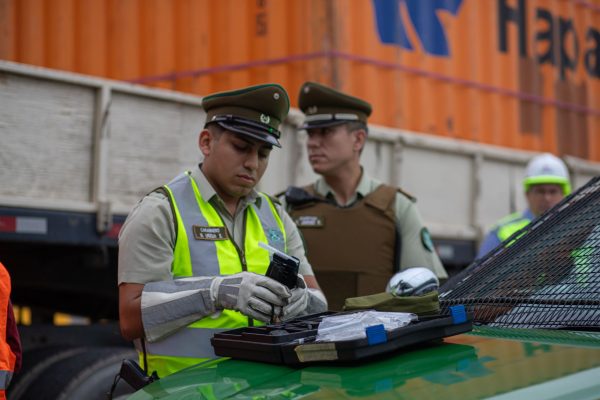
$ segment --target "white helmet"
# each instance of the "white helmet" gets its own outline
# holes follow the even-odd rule
[[[397,297],[406,296],[419,296],[438,289],[439,287],[439,281],[435,274],[431,270],[424,267],[411,267],[393,275],[386,287],[386,292],[390,293]]]
[[[541,184],[555,184],[560,185],[565,196],[571,192],[571,187],[569,179],[569,174],[566,166],[562,160],[555,156],[549,153],[544,153],[533,158],[528,164],[526,170],[526,176],[523,182],[525,191],[526,193],[532,185]]]

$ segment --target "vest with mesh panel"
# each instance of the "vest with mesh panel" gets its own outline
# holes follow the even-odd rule
[[[176,239],[172,269],[173,278],[226,275],[247,271],[265,275],[270,261],[268,252],[258,246],[258,242],[264,242],[281,251],[286,252],[286,238],[283,224],[270,198],[259,192],[260,201],[248,206],[244,212],[245,223],[244,244],[243,248],[238,248],[217,211],[202,195],[188,171],[180,175],[163,187],[171,204],[176,225]],[[219,316],[209,316],[195,322],[165,339],[152,343],[145,343],[148,372],[156,371],[162,377],[203,361],[215,357],[210,340],[214,333],[234,328],[248,326],[249,318],[238,312],[231,310],[222,310]],[[197,240],[199,228],[212,229],[226,233],[225,238],[216,240]],[[141,364],[143,365],[143,355],[138,343]]]

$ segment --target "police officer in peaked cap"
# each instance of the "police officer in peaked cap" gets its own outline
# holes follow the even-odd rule
[[[384,291],[389,280],[395,272],[417,266],[429,268],[440,278],[447,278],[447,274],[433,246],[428,230],[424,225],[415,204],[415,198],[397,188],[385,184],[370,176],[361,165],[360,157],[368,136],[368,119],[372,111],[371,105],[364,100],[315,82],[306,82],[301,86],[298,101],[305,118],[301,128],[308,133],[307,147],[308,157],[314,172],[321,176],[315,182],[302,188],[290,187],[284,195],[286,208],[302,232],[312,266],[332,310],[342,309],[345,298],[374,294]]]
[[[274,146],[281,147],[279,142],[280,134],[279,127],[289,112],[289,99],[285,90],[280,85],[270,84],[256,86],[232,92],[217,93],[203,98],[202,105],[207,114],[206,126],[215,123],[225,129]]]
[[[280,126],[289,111],[289,99],[285,90],[277,84],[265,84],[237,90],[213,94],[202,99],[202,106],[207,115],[205,125],[199,136],[199,148],[204,160],[198,166],[180,174],[166,184],[144,197],[131,211],[121,231],[119,241],[119,301],[121,330],[124,337],[135,342],[145,369],[150,373],[156,371],[161,377],[215,356],[209,340],[215,332],[269,321],[276,317],[284,320],[305,314],[326,311],[327,304],[306,258],[303,243],[295,224],[276,200],[254,189],[265,172],[273,146],[280,147]],[[258,245],[262,242],[301,260],[296,288],[291,289],[265,276],[270,261],[269,252]]]

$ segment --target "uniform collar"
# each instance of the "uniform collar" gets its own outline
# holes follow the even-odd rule
[[[217,202],[224,205],[223,201],[209,182],[203,172],[200,168],[202,164],[198,164],[198,168],[196,168],[191,171],[191,175],[197,185],[200,192],[205,200],[212,203]],[[244,209],[246,205],[254,203],[259,207],[261,198],[256,190],[252,189],[252,191],[246,196],[241,199],[241,204]]]
[[[380,185],[380,182],[370,177],[361,165],[361,177],[360,179],[354,195],[350,200],[347,205],[348,206],[363,198],[373,191],[376,187]],[[314,186],[317,193],[322,196],[331,199],[335,199],[334,192],[322,176],[316,181]]]
[[[365,170],[361,167],[362,175],[361,173],[361,178],[357,187],[356,191],[361,197],[365,197],[370,193],[378,186],[382,183],[370,177]]]

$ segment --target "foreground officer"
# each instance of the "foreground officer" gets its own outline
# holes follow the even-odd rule
[[[289,111],[289,98],[280,85],[267,84],[234,91],[214,94],[203,99],[202,106],[207,114],[206,124],[199,137],[199,147],[204,159],[197,168],[175,177],[172,181],[143,198],[130,213],[121,231],[119,241],[119,300],[121,332],[127,340],[135,339],[142,364],[148,373],[156,370],[161,377],[215,356],[209,340],[215,332],[269,321],[273,317],[288,319],[301,314],[326,311],[327,304],[304,253],[303,243],[294,223],[278,203],[264,194],[254,190],[266,169],[272,146],[279,147],[279,126]],[[258,246],[261,241],[300,260],[298,287],[292,290],[264,275],[269,264],[269,252]]]
[[[301,230],[305,239],[309,258],[329,303],[330,309],[341,309],[345,298],[383,292],[391,276],[397,271],[416,266],[426,267],[434,271],[439,278],[447,278],[446,273],[434,249],[428,232],[423,223],[415,205],[415,199],[398,189],[384,184],[370,177],[360,165],[360,156],[368,134],[367,119],[371,112],[371,104],[314,82],[307,82],[300,88],[299,107],[307,115],[301,128],[307,130],[308,136],[307,146],[309,161],[314,171],[322,176],[314,184],[301,188],[288,188],[285,198],[288,210]]]

